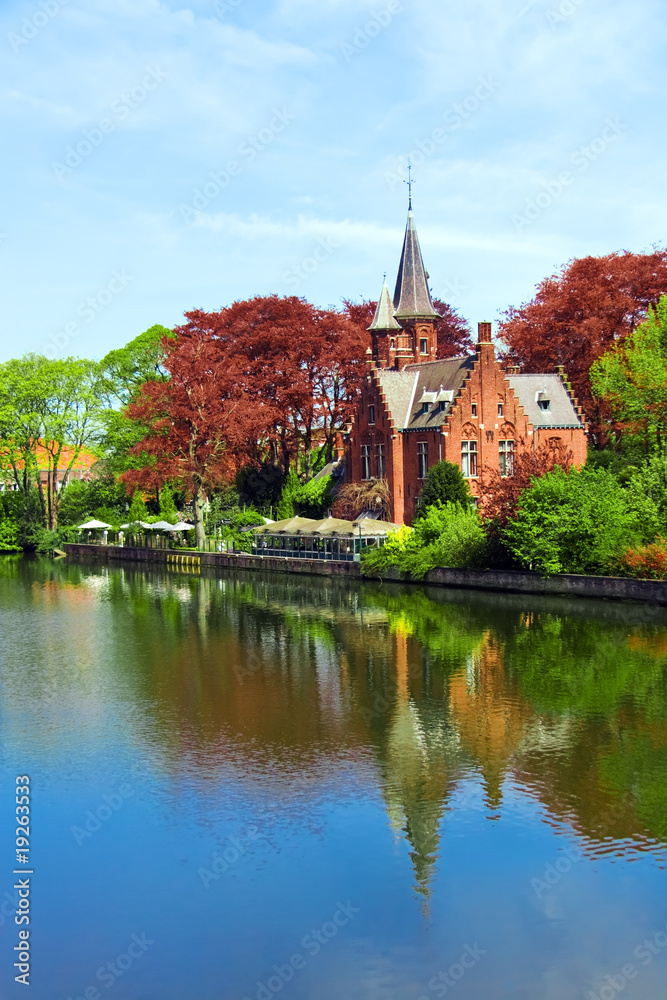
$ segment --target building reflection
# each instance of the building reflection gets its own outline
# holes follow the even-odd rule
[[[662,851],[667,837],[667,620],[645,622],[632,609],[535,599],[529,613],[524,600],[371,585],[351,588],[348,584],[247,575],[236,579],[60,567],[43,598],[54,602],[54,589],[91,589],[90,576],[102,579],[119,647],[96,663],[101,676],[113,669],[144,721],[134,737],[160,742],[164,769],[176,780],[210,781],[223,772],[284,797],[296,796],[305,814],[324,787],[334,789],[339,768],[354,768],[380,791],[394,838],[407,842],[418,894],[427,899],[437,870],[440,845],[453,797],[464,787],[481,786],[487,816],[495,822],[503,815],[503,793],[509,780],[540,806],[546,823],[578,836],[591,853]]]

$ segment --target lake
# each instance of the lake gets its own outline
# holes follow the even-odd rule
[[[31,996],[32,1000],[342,1000],[425,1000],[575,1000],[665,1000],[667,991],[667,608],[257,574],[216,576],[3,557],[0,561],[1,750],[0,955],[3,997]],[[15,780],[26,775],[31,788],[30,992],[15,981]]]

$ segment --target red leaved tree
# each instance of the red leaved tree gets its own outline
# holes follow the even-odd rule
[[[205,321],[240,369],[239,378],[246,391],[265,403],[267,419],[258,442],[257,460],[268,454],[283,465],[284,472],[302,453],[305,473],[310,475],[313,450],[317,446],[324,457],[331,458],[336,436],[350,419],[365,372],[366,336],[347,317],[335,311],[318,309],[302,298],[274,296],[237,302],[219,313],[208,314]]]
[[[566,448],[561,441],[546,442],[536,452],[528,449],[524,449],[524,441],[520,440],[520,449],[513,457],[513,474],[509,476],[501,476],[499,471],[486,469],[482,470],[481,483],[482,491],[480,503],[480,512],[483,518],[492,521],[497,528],[504,528],[514,515],[519,497],[523,491],[530,486],[532,478],[541,476],[560,466],[566,470],[572,465],[574,457],[572,451]]]
[[[264,416],[261,404],[243,389],[238,365],[201,320],[203,314],[188,315],[189,323],[175,331],[175,338],[164,340],[166,356],[163,364],[170,376],[168,381],[147,381],[127,409],[128,415],[151,428],[146,437],[131,450],[149,458],[144,468],[127,471],[121,476],[131,492],[137,488],[158,488],[170,479],[192,496],[197,545],[203,546],[205,539],[203,511],[207,492],[230,481],[259,431]]]
[[[507,311],[499,331],[499,338],[506,346],[506,359],[527,373],[550,372],[562,364],[591,426],[591,433],[598,443],[603,443],[608,412],[603,404],[593,396],[589,378],[590,367],[614,342],[626,336],[643,320],[650,305],[657,303],[661,295],[667,292],[667,251],[657,250],[649,254],[635,254],[623,251],[600,257],[587,257],[570,261],[560,272],[545,279],[538,285],[535,297],[531,302]]]

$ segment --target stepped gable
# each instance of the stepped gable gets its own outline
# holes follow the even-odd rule
[[[460,390],[474,363],[474,356],[465,356],[409,366],[402,371],[378,370],[375,375],[381,387],[394,423],[397,430],[433,430],[439,428],[446,419]]]

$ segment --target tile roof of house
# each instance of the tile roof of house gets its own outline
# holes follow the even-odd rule
[[[579,427],[584,426],[560,377],[555,374],[517,374],[507,376],[511,387],[522,406],[531,423],[536,427]],[[549,409],[543,410],[539,404],[540,398],[549,402]]]
[[[390,413],[398,430],[427,430],[439,428],[450,411],[453,398],[462,385],[475,360],[474,355],[464,357],[444,359],[406,367],[403,371],[378,370],[376,374],[385,396]],[[424,412],[423,403],[425,393],[429,402],[428,412]],[[439,408],[440,401],[445,403],[444,409]],[[437,399],[441,392],[443,398]]]

